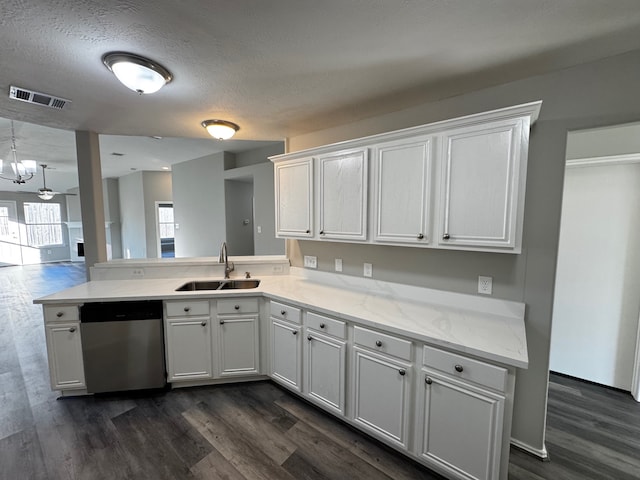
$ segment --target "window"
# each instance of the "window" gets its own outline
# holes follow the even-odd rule
[[[173,203],[158,203],[158,223],[160,242],[160,257],[175,257],[174,240],[174,220]]]
[[[61,214],[61,205],[58,203],[34,203],[24,202],[25,219],[27,238],[27,244],[33,247],[37,247],[59,245],[63,245]]]
[[[10,237],[9,220],[9,211],[8,207],[0,207],[0,238],[6,238]]]

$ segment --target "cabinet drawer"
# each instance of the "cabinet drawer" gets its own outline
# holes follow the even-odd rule
[[[506,391],[507,369],[472,359],[467,357],[428,346],[424,346],[423,353],[423,364],[428,367],[439,370],[449,375],[471,381],[502,392]]]
[[[270,301],[270,315],[275,318],[283,319],[299,324],[301,323],[301,312],[299,308],[298,308],[274,301]]]
[[[258,298],[235,298],[233,299],[222,299],[217,301],[217,312],[221,315],[241,313],[258,313]]]
[[[406,340],[402,339],[379,332],[361,327],[355,325],[354,330],[354,343],[363,347],[398,357],[405,360],[411,360],[411,342]]]
[[[79,320],[79,310],[77,305],[57,305],[55,306],[46,306],[44,309],[44,316],[45,322],[75,321]]]
[[[313,313],[306,313],[306,323],[307,327],[341,339],[346,339],[346,326],[345,322],[323,316]]]
[[[176,301],[166,302],[166,308],[167,316],[172,317],[199,316],[208,315],[210,312],[209,307],[209,301],[205,300],[201,300],[197,301]]]

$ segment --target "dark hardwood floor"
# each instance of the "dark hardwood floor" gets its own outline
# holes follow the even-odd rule
[[[57,399],[56,393],[50,390],[41,306],[32,305],[32,299],[84,281],[84,267],[75,263],[37,266],[0,268],[0,480],[44,479],[238,479],[429,479],[442,478],[315,408],[268,381],[254,383],[181,389],[151,393]],[[551,374],[547,438],[551,462],[544,462],[512,448],[509,479],[640,479],[640,407],[629,394]]]

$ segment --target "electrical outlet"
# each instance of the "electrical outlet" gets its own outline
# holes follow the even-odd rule
[[[282,273],[283,271],[283,266],[281,265],[276,265],[274,266],[273,267],[273,273]]]
[[[338,258],[336,258],[335,261],[335,271],[338,272],[342,272],[343,268],[343,264],[342,259]]]
[[[140,278],[144,277],[144,269],[133,269],[132,274],[133,277],[136,278]]]
[[[317,267],[317,257],[315,256],[309,256],[305,255],[304,258],[304,267],[316,269]]]
[[[478,293],[482,294],[491,295],[492,293],[492,277],[488,276],[479,276],[478,279]]]
[[[372,277],[372,264],[370,263],[364,263],[363,272],[364,277]]]
[[[257,226],[257,232],[258,234],[262,233],[262,228],[261,226]]]

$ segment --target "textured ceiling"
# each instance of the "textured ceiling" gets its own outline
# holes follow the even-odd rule
[[[141,137],[154,136],[200,139],[214,150],[223,148],[208,138],[199,121],[220,117],[240,124],[237,140],[267,141],[276,140],[395,110],[411,105],[605,57],[640,48],[640,4],[638,0],[242,0],[227,1],[199,0],[112,1],[100,0],[3,0],[0,5],[0,117],[66,130],[89,130],[104,134]],[[173,73],[174,81],[154,95],[137,95],[119,84],[101,62],[102,54],[116,50],[130,51],[158,61]],[[69,99],[73,102],[60,111],[10,100],[7,94],[11,84]],[[6,159],[7,142],[0,143],[0,157]],[[23,139],[24,148],[35,141],[29,136]]]

